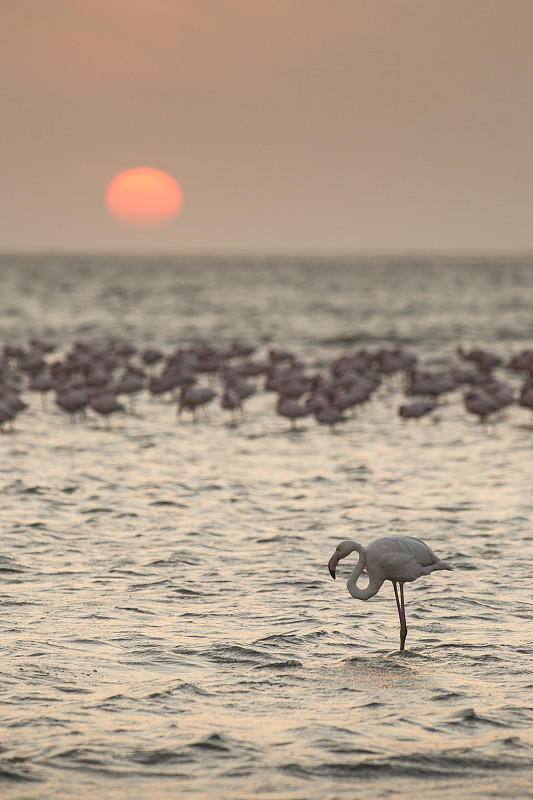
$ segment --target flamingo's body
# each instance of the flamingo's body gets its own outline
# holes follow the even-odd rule
[[[114,396],[108,393],[97,395],[89,400],[89,404],[90,408],[103,417],[106,426],[109,430],[110,426],[109,416],[114,413],[125,410],[124,406],[118,402]]]
[[[309,415],[309,410],[296,399],[289,397],[284,397],[280,396],[276,406],[276,410],[278,414],[290,419],[291,423],[291,429],[296,430],[296,419]]]
[[[464,398],[464,403],[466,410],[470,413],[478,415],[479,419],[483,423],[487,422],[489,416],[498,410],[498,404],[495,398],[485,391],[469,391]]]
[[[331,576],[336,578],[336,568],[339,560],[347,556],[355,550],[359,553],[359,559],[347,582],[348,591],[355,599],[366,600],[377,594],[385,580],[390,580],[394,588],[400,622],[400,650],[404,650],[407,628],[405,616],[403,586],[404,582],[411,582],[424,575],[428,575],[437,570],[453,570],[452,566],[438,558],[424,542],[417,538],[406,536],[391,536],[377,539],[371,542],[366,549],[357,542],[350,540],[343,541],[337,547],[328,565]],[[365,568],[369,578],[367,586],[361,589],[356,585]]]
[[[182,388],[178,408],[178,416],[185,409],[192,411],[193,419],[196,420],[196,412],[197,408],[205,406],[215,398],[216,394],[213,390],[208,387],[196,387],[186,383]]]
[[[398,412],[401,417],[405,419],[416,418],[420,418],[426,414],[430,413],[435,407],[435,403],[431,400],[422,398],[417,400],[416,400],[409,404],[404,404],[400,406]]]

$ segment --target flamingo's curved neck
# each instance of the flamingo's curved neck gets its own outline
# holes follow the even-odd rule
[[[357,582],[366,566],[366,552],[362,546],[358,545],[356,549],[359,553],[359,559],[347,582],[347,587],[350,593],[355,599],[366,600],[375,595],[379,590],[385,579],[376,576],[369,575],[369,581],[366,587],[362,589],[357,586]]]

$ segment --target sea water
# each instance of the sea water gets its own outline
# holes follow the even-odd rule
[[[406,377],[386,377],[367,403],[332,431],[308,417],[294,429],[275,410],[275,398],[259,377],[240,417],[220,408],[220,375],[200,376],[217,394],[205,414],[177,416],[175,398],[140,392],[133,411],[113,416],[109,429],[94,412],[72,422],[49,395],[43,400],[21,376],[21,396],[28,406],[0,436],[1,536],[0,561],[0,794],[16,800],[171,798],[222,800],[347,800],[351,798],[533,798],[533,602],[531,580],[533,550],[533,414],[515,403],[487,426],[465,410],[462,388],[443,396],[431,414],[417,421],[399,419]],[[437,371],[465,365],[456,350],[482,347],[501,359],[493,374],[519,391],[526,377],[508,367],[513,354],[533,346],[533,261],[526,259],[347,259],[55,256],[4,256],[0,263],[0,342],[28,347],[31,337],[54,343],[50,364],[81,340],[102,347],[118,341],[171,353],[190,346],[226,347],[237,340],[256,348],[252,358],[265,361],[271,349],[289,349],[309,374],[328,375],[335,358],[361,350],[402,347],[417,355],[419,368]],[[349,537],[363,543],[394,533],[419,537],[454,568],[405,585],[408,634],[405,652],[399,652],[399,624],[391,583],[366,603],[352,599],[344,584],[356,559],[340,562],[335,583],[326,567],[337,543]]]

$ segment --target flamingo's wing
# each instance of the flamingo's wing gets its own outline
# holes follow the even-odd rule
[[[385,579],[402,583],[417,580],[424,572],[424,568],[436,563],[438,559],[426,544],[420,540],[413,537],[395,536],[376,540],[367,547],[367,570],[381,573]]]

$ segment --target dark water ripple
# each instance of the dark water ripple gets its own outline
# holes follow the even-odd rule
[[[13,433],[0,436],[1,547],[0,794],[15,800],[163,798],[314,800],[406,796],[423,799],[533,797],[529,782],[533,765],[533,670],[531,572],[533,549],[533,432],[515,407],[492,431],[465,420],[459,397],[445,402],[434,420],[402,426],[390,410],[401,398],[400,385],[383,386],[373,403],[334,435],[309,423],[293,435],[274,416],[269,398],[257,393],[248,416],[231,427],[220,413],[198,423],[176,423],[172,406],[145,398],[108,433],[91,419],[71,426],[55,409],[44,412],[34,397]],[[533,345],[533,267],[528,261],[362,260],[356,263],[238,262],[68,258],[4,258],[0,281],[0,332],[4,341],[40,335],[66,347],[78,336],[98,341],[126,337],[167,348],[194,341],[250,340],[262,347],[288,345],[310,364],[327,366],[340,351],[400,343],[414,348],[431,368],[448,365],[458,342],[506,354]],[[391,532],[421,536],[455,568],[407,586],[408,650],[399,654],[397,613],[390,583],[367,604],[352,600],[344,585],[350,566],[342,563],[336,583],[327,574],[326,563],[339,539],[357,538],[364,543]]]

